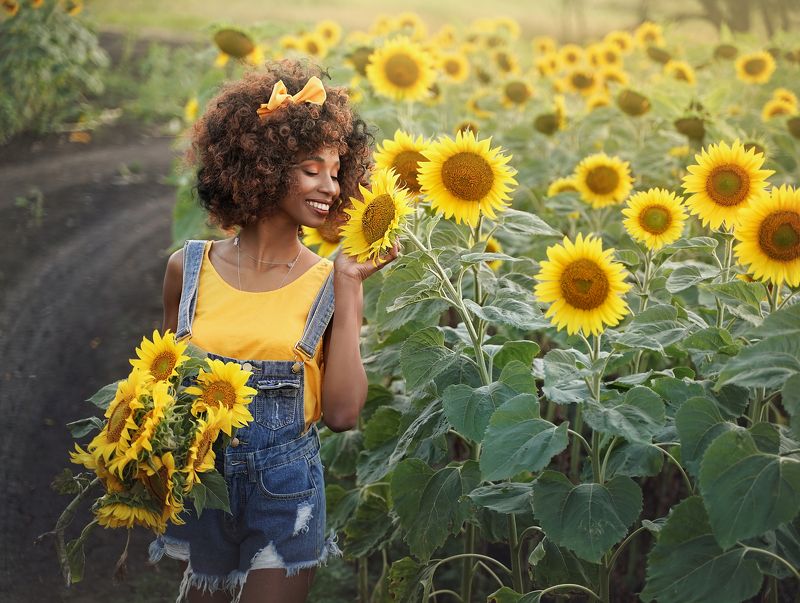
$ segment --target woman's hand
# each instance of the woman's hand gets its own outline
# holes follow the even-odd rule
[[[370,260],[360,263],[353,257],[346,254],[342,251],[338,254],[334,261],[335,276],[351,278],[359,283],[361,282],[394,260],[399,256],[399,244],[396,242],[393,247],[384,254],[379,256],[376,261]]]

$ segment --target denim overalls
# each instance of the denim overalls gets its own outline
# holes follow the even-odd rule
[[[334,307],[332,271],[312,303],[302,336],[295,346],[296,361],[241,360],[208,353],[209,357],[238,363],[253,373],[247,384],[259,391],[248,407],[254,419],[251,425],[238,429],[226,450],[216,450],[217,469],[224,475],[229,492],[231,513],[213,509],[205,509],[199,518],[188,507],[184,514],[185,525],[169,525],[165,534],[150,545],[150,560],[156,563],[164,554],[188,562],[177,600],[182,601],[191,588],[207,591],[226,589],[237,601],[250,569],[285,568],[287,575],[325,563],[329,554],[342,555],[333,537],[325,538],[326,515],[323,470],[319,454],[320,445],[316,425],[305,432],[304,399],[304,361],[311,358],[332,316]],[[177,336],[179,340],[190,336],[196,305],[199,276],[204,254],[205,241],[188,241],[184,247],[183,286],[179,310]]]

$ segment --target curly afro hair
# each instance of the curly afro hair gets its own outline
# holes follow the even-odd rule
[[[190,162],[198,164],[196,187],[200,201],[214,223],[226,230],[247,225],[271,214],[293,183],[290,171],[299,158],[323,148],[337,148],[340,158],[339,180],[341,197],[333,205],[331,216],[342,209],[342,199],[359,196],[358,185],[368,182],[374,138],[368,131],[366,125],[353,111],[344,88],[325,86],[327,97],[322,105],[307,103],[288,103],[262,120],[257,113],[258,107],[269,99],[275,83],[282,79],[290,95],[298,92],[313,75],[326,79],[329,75],[313,64],[291,60],[270,62],[261,70],[249,72],[242,79],[225,85],[217,96],[209,102],[206,112],[195,124],[191,134],[191,147],[187,155]]]

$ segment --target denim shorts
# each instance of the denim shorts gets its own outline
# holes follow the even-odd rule
[[[325,563],[329,555],[341,555],[334,536],[326,537],[325,491],[318,432],[314,425],[304,433],[303,370],[292,372],[293,361],[242,361],[209,353],[210,358],[238,362],[253,373],[247,384],[259,391],[248,406],[255,419],[247,426],[237,430],[231,446],[217,452],[217,469],[224,475],[229,493],[231,513],[207,508],[198,518],[190,504],[182,516],[185,525],[169,525],[165,534],[157,538],[150,546],[150,561],[157,562],[164,554],[188,562],[178,597],[181,602],[191,589],[211,592],[224,589],[237,599],[250,571],[258,569],[284,569],[287,576]]]

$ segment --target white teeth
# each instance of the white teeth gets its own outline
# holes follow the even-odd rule
[[[310,201],[306,201],[309,205],[316,209],[327,211],[328,209],[328,205],[323,203],[316,202]]]

